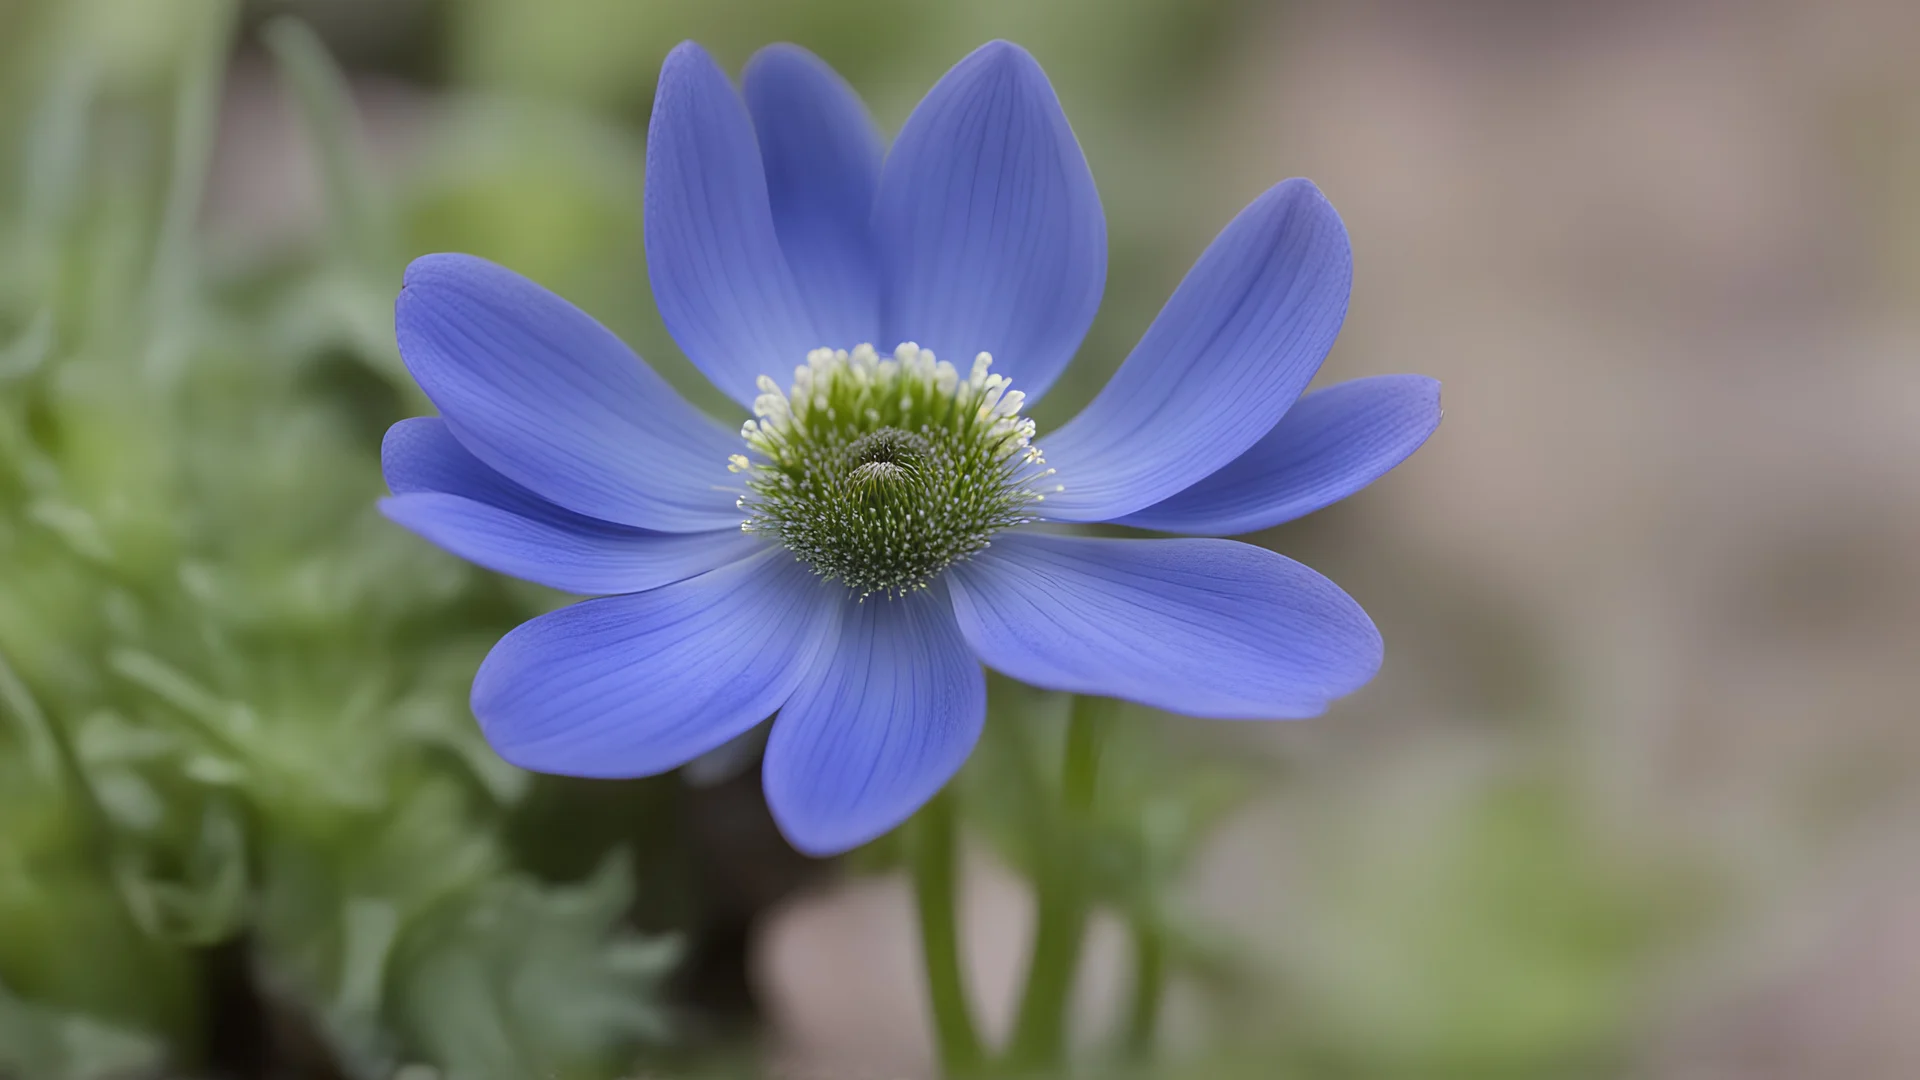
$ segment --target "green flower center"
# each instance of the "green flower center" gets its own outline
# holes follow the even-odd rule
[[[1032,439],[1034,423],[1019,414],[1025,397],[1000,376],[988,374],[991,356],[979,353],[968,376],[909,342],[883,360],[869,344],[849,350],[814,349],[785,393],[769,376],[760,377],[754,417],[741,429],[749,453],[733,455],[729,468],[745,477],[743,529],[775,536],[820,575],[843,583],[862,598],[877,592],[893,597],[926,587],[942,569],[985,548],[995,532],[1033,520],[1030,508],[1044,497],[1038,484],[1053,474]]]

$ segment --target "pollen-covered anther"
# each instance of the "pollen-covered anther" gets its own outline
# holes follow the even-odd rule
[[[884,358],[868,344],[849,350],[816,349],[809,353],[784,393],[770,376],[759,377],[753,413],[741,429],[749,454],[730,457],[729,470],[746,474],[748,494],[739,503],[749,515],[742,528],[776,536],[820,574],[842,582],[863,598],[877,591],[893,597],[927,586],[940,571],[986,546],[994,532],[1032,520],[1027,508],[1042,499],[1039,483],[1053,474],[1032,442],[1034,423],[1019,414],[1025,398],[1005,377],[990,373],[991,355],[979,353],[965,378],[954,366],[912,343],[904,343]]]

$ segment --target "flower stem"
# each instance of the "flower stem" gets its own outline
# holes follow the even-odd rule
[[[911,861],[920,919],[923,953],[940,1063],[948,1076],[959,1076],[977,1070],[983,1056],[968,1000],[959,953],[956,912],[957,862],[956,827],[952,796],[944,791],[928,803],[917,816],[918,829],[911,845]]]
[[[1131,1004],[1124,1045],[1126,1055],[1137,1060],[1149,1059],[1152,1052],[1165,983],[1165,947],[1158,930],[1143,919],[1134,921],[1132,932],[1135,955],[1135,970]]]
[[[1053,848],[1045,865],[1036,869],[1037,910],[1035,936],[1022,1005],[1008,1054],[1009,1063],[1020,1069],[1042,1069],[1058,1065],[1063,1059],[1067,1009],[1077,971],[1088,914],[1083,845],[1091,814],[1098,770],[1100,738],[1108,705],[1103,699],[1080,696],[1073,699],[1066,737],[1061,788],[1063,806],[1058,834],[1050,838]]]

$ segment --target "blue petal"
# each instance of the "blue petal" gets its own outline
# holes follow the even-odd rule
[[[738,450],[739,439],[688,405],[619,339],[584,313],[525,278],[474,256],[429,255],[412,262],[395,305],[396,336],[405,363],[462,445],[490,468],[552,503],[603,520],[671,532],[708,531],[739,524],[726,458]]]
[[[1007,42],[992,42],[966,57],[935,85],[908,119],[884,165],[873,218],[889,273],[883,310],[883,348],[912,340],[965,370],[979,351],[991,352],[995,368],[1033,401],[1047,390],[1077,349],[1100,303],[1107,266],[1106,225],[1091,173],[1045,73],[1027,52]]]
[[[521,516],[539,517],[556,513],[571,514],[487,467],[462,446],[440,417],[417,417],[400,420],[388,430],[381,447],[381,469],[390,491],[396,496],[430,492],[449,494],[493,506]]]
[[[424,493],[382,499],[379,508],[388,518],[447,551],[493,571],[574,594],[597,595],[637,592],[680,581],[753,554],[765,543],[736,529],[723,532],[679,534],[649,533],[573,515],[566,524],[517,516],[458,496]]]
[[[1303,397],[1263,439],[1222,469],[1169,499],[1119,520],[1120,524],[1188,534],[1232,535],[1267,528],[1305,515],[1352,495],[1397,466],[1423,444],[1441,421],[1440,383],[1421,375],[1392,375],[1349,381]]]
[[[981,733],[985,712],[985,676],[959,632],[945,588],[937,587],[896,600],[848,601],[833,656],[803,681],[776,719],[767,746],[763,775],[769,807],[784,834],[798,850],[816,856],[833,855],[867,842],[895,828],[942,788],[967,758]]]
[[[586,594],[637,592],[685,579],[753,554],[764,542],[735,528],[713,533],[683,534],[656,533],[586,517],[550,504],[487,468],[464,449],[438,418],[413,418],[393,425],[382,445],[382,465],[394,497],[380,501],[386,516],[447,551],[487,568],[564,591]]]
[[[1383,660],[1380,635],[1359,605],[1323,576],[1278,554],[1236,541],[1204,539],[1130,540],[1076,538],[1015,532],[998,538],[987,551],[951,569],[953,603],[961,630],[986,665],[1041,687],[1129,699],[1175,712],[1225,718],[1290,718],[1317,715],[1333,700],[1369,682]]]
[[[505,760],[534,771],[590,777],[630,777],[661,773],[719,746],[760,722],[784,703],[830,641],[838,616],[836,586],[825,584],[783,550],[771,551],[650,592],[588,600],[535,619],[506,634],[481,664],[472,688],[472,708],[488,741]]]
[[[688,41],[675,48],[663,62],[649,128],[644,207],[644,236],[651,287],[666,327],[691,360],[723,391],[750,408],[759,375],[781,376],[805,361],[807,351],[830,343],[810,317],[777,238],[760,150],[747,112],[731,83],[702,49]]]
[[[1109,384],[1079,416],[1040,441],[1064,491],[1048,497],[1042,511],[1055,520],[1102,521],[1121,517],[1176,494],[1235,459],[1269,431],[1310,383],[1329,350],[1344,318],[1351,282],[1351,254],[1345,229],[1331,206],[1309,181],[1295,179],[1272,188],[1240,213],[1202,255]]]
[[[878,254],[869,224],[882,156],[880,135],[856,92],[826,63],[800,47],[782,44],[760,50],[742,73],[743,92],[757,134],[777,237],[816,328],[825,336],[816,344],[848,347],[865,342],[878,343],[880,294]]]

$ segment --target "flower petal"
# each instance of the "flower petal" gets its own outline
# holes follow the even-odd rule
[[[968,757],[981,732],[985,713],[985,676],[959,632],[945,589],[937,587],[894,600],[848,601],[834,653],[799,686],[776,719],[767,746],[763,776],[769,807],[783,832],[797,849],[815,856],[836,854],[874,839],[899,825],[942,788]]]
[[[729,741],[780,708],[832,636],[839,610],[830,588],[784,551],[774,550],[653,591],[589,600],[534,619],[507,633],[481,664],[472,688],[472,708],[490,745],[507,761],[533,771],[590,777],[632,777],[664,772]]]
[[[439,417],[413,417],[396,422],[387,432],[381,447],[381,469],[390,491],[396,496],[423,493],[448,494],[479,502],[525,517],[541,517],[556,513],[571,514],[489,468],[472,454],[454,437],[445,421]]]
[[[1300,517],[1354,494],[1405,460],[1426,441],[1441,420],[1440,383],[1418,375],[1389,375],[1349,381],[1305,396],[1252,448],[1215,473],[1166,500],[1118,520],[1120,524],[1188,534],[1232,535],[1260,530]]]
[[[858,95],[828,64],[799,46],[780,44],[761,49],[748,63],[741,81],[762,158],[775,231],[801,296],[823,338],[815,344],[849,348],[864,342],[878,343],[880,296],[878,254],[869,223],[883,152],[879,133]]]
[[[486,568],[565,591],[586,594],[638,592],[688,578],[755,553],[764,543],[736,528],[710,533],[680,534],[657,533],[589,518],[552,505],[487,468],[463,448],[438,418],[414,418],[394,424],[382,445],[382,465],[394,497],[382,500],[379,507],[390,519],[450,552]]]
[[[452,254],[426,256],[411,263],[395,307],[396,335],[403,359],[461,444],[488,467],[552,503],[603,520],[671,532],[707,531],[739,523],[726,458],[738,449],[738,438],[688,405],[619,339],[580,310],[529,280],[480,258]]]
[[[1205,539],[1131,540],[1074,538],[1034,533],[1011,533],[996,539],[990,549],[950,570],[955,611],[961,630],[985,664],[1023,681],[1052,689],[1119,697],[1186,714],[1231,718],[1290,718],[1317,715],[1333,700],[1369,682],[1382,660],[1382,639],[1364,611],[1332,582],[1304,566],[1264,549],[1233,541]]]
[[[644,237],[651,287],[665,326],[688,356],[720,389],[750,408],[759,374],[782,375],[805,361],[807,351],[830,343],[810,318],[776,235],[765,170],[748,113],[728,79],[700,46],[685,41],[663,61],[648,134],[644,212]]]
[[[910,116],[883,166],[874,219],[889,275],[884,303],[882,348],[912,340],[966,371],[977,352],[992,352],[996,370],[1034,401],[1050,387],[1079,345],[1099,305],[1107,267],[1106,225],[1092,175],[1046,75],[1026,50],[998,40],[971,53],[937,83]]]
[[[1313,184],[1296,178],[1272,188],[1239,214],[1202,255],[1108,385],[1080,415],[1041,441],[1064,489],[1048,497],[1042,510],[1055,520],[1104,521],[1127,515],[1175,494],[1226,465],[1270,431],[1316,374],[1343,322],[1351,281],[1351,256],[1346,232],[1337,215]]]
[[[712,533],[650,533],[571,514],[565,523],[520,517],[458,496],[422,492],[379,500],[385,516],[443,549],[490,570],[581,596],[645,591],[685,579],[748,556],[764,546],[764,542],[737,529]]]

